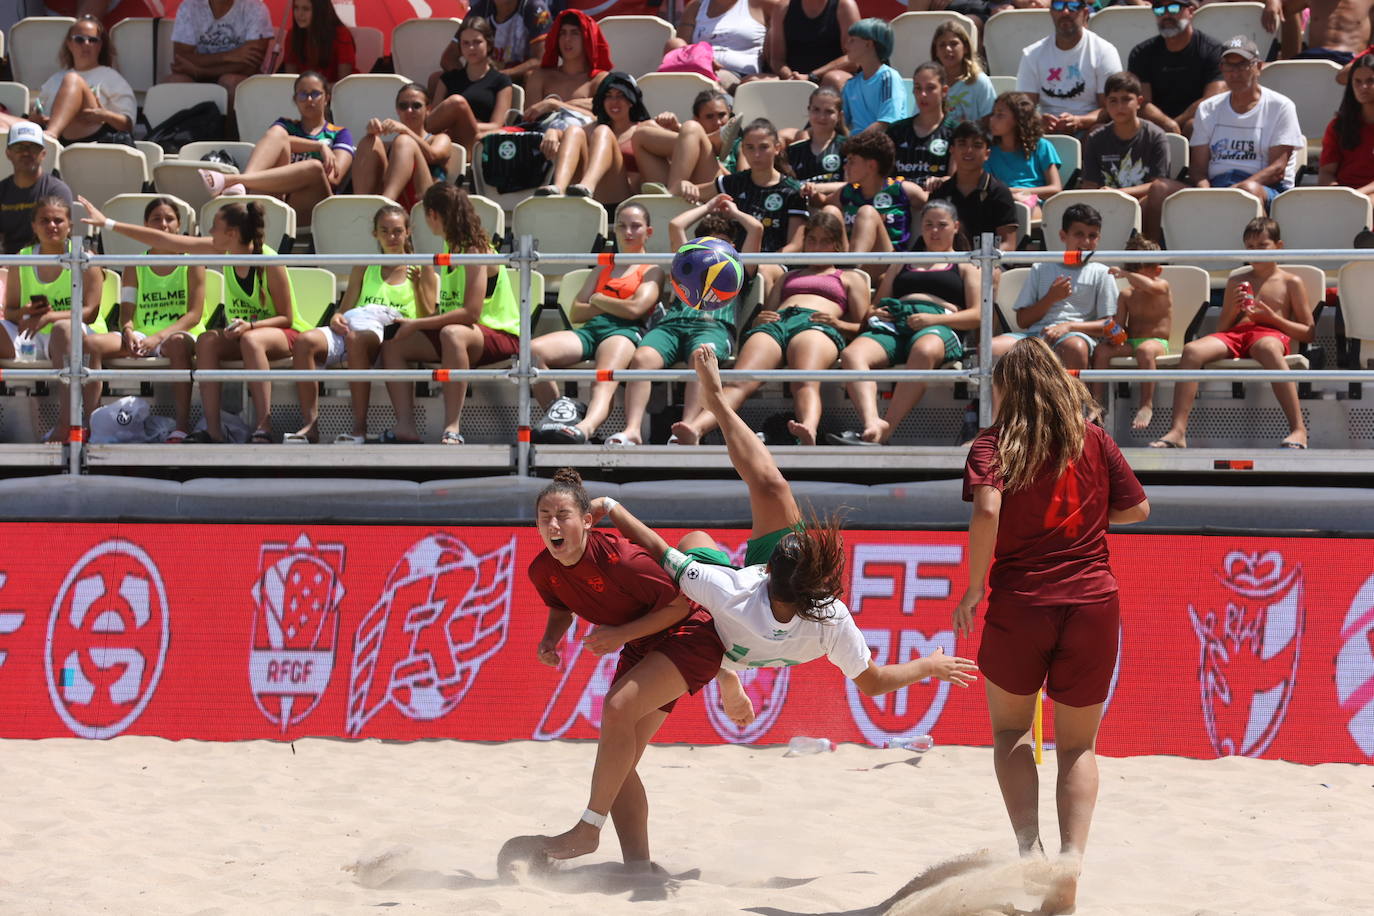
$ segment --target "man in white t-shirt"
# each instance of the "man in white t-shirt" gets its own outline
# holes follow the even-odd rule
[[[259,72],[274,33],[269,12],[262,0],[183,0],[177,11],[172,33],[173,59],[168,82],[217,82],[228,90],[231,103],[236,86],[246,78]]]
[[[1104,103],[1103,93],[1106,79],[1123,69],[1118,51],[1112,44],[1086,29],[1091,7],[1085,0],[1052,0],[1050,7],[1054,28],[1053,34],[1030,45],[1024,50],[1017,77],[1017,90],[1031,95],[1038,102],[1048,133],[1083,134],[1098,123]]]
[[[1255,43],[1241,34],[1224,42],[1220,71],[1229,91],[1204,99],[1198,106],[1190,141],[1189,172],[1197,187],[1238,188],[1258,198],[1267,210],[1270,200],[1294,186],[1297,164],[1296,150],[1306,144],[1293,103],[1288,97],[1260,85],[1261,58]],[[1145,202],[1142,225],[1147,236],[1158,240],[1163,200],[1185,185],[1163,178],[1154,181]]]

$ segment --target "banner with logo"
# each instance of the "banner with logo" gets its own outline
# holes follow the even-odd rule
[[[577,623],[560,648],[560,667],[543,666],[534,653],[547,615],[525,572],[542,546],[533,528],[2,524],[0,539],[0,736],[29,738],[134,734],[207,740],[290,739],[307,736],[497,740],[595,737],[615,660],[581,650],[586,624]],[[1117,534],[1110,541],[1122,593],[1121,653],[1100,743],[1105,754],[1245,755],[1310,762],[1374,762],[1374,554],[1368,541]],[[938,743],[988,745],[991,738],[982,691],[925,682],[883,697],[866,698],[823,659],[798,667],[757,669],[744,675],[758,719],[739,730],[721,712],[715,685],[680,702],[657,737],[662,742],[781,743],[798,734],[874,744],[930,733]],[[943,651],[976,658],[978,638],[955,639],[949,618],[966,576],[966,536],[960,532],[848,531],[848,602],[880,665]],[[747,531],[717,532],[727,550],[739,557]]]

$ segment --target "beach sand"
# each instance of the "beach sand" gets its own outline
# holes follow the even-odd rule
[[[504,885],[496,880],[496,852],[513,835],[562,832],[583,809],[595,748],[591,743],[348,742],[327,740],[214,744],[125,736],[111,741],[0,741],[0,913],[343,913],[386,912],[618,914],[876,914],[911,879],[926,873],[928,885],[889,907],[901,914],[1006,913],[1031,910],[1038,901],[1024,890],[987,749],[938,747],[925,755],[845,745],[833,753],[788,759],[782,747],[650,747],[640,768],[650,796],[655,857],[668,876],[629,878],[618,869],[618,845],[608,823],[600,851],[548,877]],[[1353,914],[1374,912],[1374,768],[1343,765],[1306,766],[1240,758],[1205,761],[1164,757],[1102,758],[1102,786],[1079,894],[1080,914]],[[1042,824],[1047,848],[1056,846],[1052,753],[1041,770]],[[940,865],[982,852],[965,870],[940,882]]]

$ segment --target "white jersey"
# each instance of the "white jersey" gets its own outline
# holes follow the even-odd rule
[[[760,565],[739,569],[705,563],[670,548],[662,563],[675,578],[682,592],[710,612],[726,652],[721,667],[736,671],[750,668],[791,666],[826,656],[850,680],[867,669],[872,653],[844,603],[836,599],[831,605],[831,618],[823,622],[796,617],[785,623],[774,618],[768,591],[766,566]]]

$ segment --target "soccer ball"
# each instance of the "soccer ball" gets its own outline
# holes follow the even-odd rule
[[[728,242],[716,238],[705,237],[691,240],[677,251],[671,266],[671,280],[674,291],[682,301],[690,307],[708,310],[718,309],[728,304],[738,295],[744,284],[744,271],[734,247]]]

